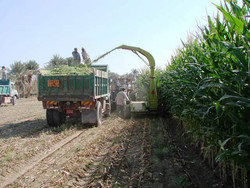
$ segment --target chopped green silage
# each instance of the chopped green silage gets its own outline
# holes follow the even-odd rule
[[[90,67],[86,65],[82,64],[81,64],[77,66],[73,66],[63,65],[59,67],[58,67],[46,72],[44,75],[47,76],[59,76],[76,75],[88,75],[92,73],[93,72],[93,68]]]

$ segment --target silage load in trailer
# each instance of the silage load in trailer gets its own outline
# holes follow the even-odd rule
[[[93,72],[93,68],[90,67],[86,65],[81,64],[77,66],[73,66],[63,65],[59,67],[57,67],[51,70],[47,71],[44,72],[43,75],[48,76],[59,76],[76,75],[88,75],[92,73]]]

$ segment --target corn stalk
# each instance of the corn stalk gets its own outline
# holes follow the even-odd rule
[[[214,165],[214,160],[218,163],[222,163],[221,167],[224,175],[224,170],[231,178],[235,187],[239,182],[243,182],[242,185],[247,186],[247,182],[249,178],[246,174],[249,174],[250,166],[250,120],[249,116],[250,112],[249,61],[249,49],[250,29],[249,24],[245,18],[249,13],[249,0],[243,0],[243,5],[240,7],[236,1],[225,0],[223,5],[215,5],[221,13],[222,19],[219,14],[213,19],[208,15],[208,25],[200,28],[200,32],[191,40],[183,44],[183,48],[177,50],[176,55],[172,57],[171,65],[167,67],[166,72],[161,75],[159,93],[161,99],[167,101],[167,107],[171,113],[188,122],[188,132],[193,135],[192,137],[203,145],[202,150],[205,157]],[[243,179],[239,179],[239,168],[246,169],[246,173],[244,171]]]

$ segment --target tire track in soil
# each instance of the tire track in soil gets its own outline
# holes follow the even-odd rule
[[[69,186],[78,187],[89,187],[88,184],[93,181],[93,175],[99,165],[103,163],[103,159],[107,154],[110,150],[113,144],[114,140],[118,139],[119,140],[122,133],[126,132],[127,128],[133,126],[134,122],[130,120],[129,121],[118,119],[116,119],[116,123],[109,130],[105,130],[99,139],[93,141],[91,145],[92,149],[83,149],[76,158],[63,168],[71,172],[70,177],[68,175],[65,180],[65,182],[61,181],[64,178],[51,179],[51,183],[50,186],[56,186],[65,187]],[[77,168],[81,165],[82,169]],[[77,172],[75,174],[72,172]]]
[[[71,185],[82,187],[151,187],[231,187],[223,184],[222,181],[217,178],[211,169],[208,168],[204,161],[200,158],[198,153],[195,153],[195,148],[186,139],[183,133],[176,121],[172,119],[163,119],[159,118],[155,119],[148,119],[146,118],[135,123],[134,131],[126,135],[113,145],[103,159],[102,164],[98,166],[92,174],[92,180],[85,184],[78,184],[74,181],[76,183]]]
[[[116,123],[111,117],[111,120],[104,121],[102,126],[97,128],[93,128],[82,131],[87,134],[80,133],[78,137],[70,142],[66,144],[65,143],[62,147],[58,147],[56,151],[49,154],[37,160],[31,165],[27,168],[28,171],[20,173],[14,178],[10,181],[12,182],[17,178],[19,179],[9,186],[12,187],[40,187],[45,185],[49,183],[52,184],[55,182],[58,182],[58,176],[59,180],[65,177],[65,173],[61,173],[66,171],[64,169],[66,165],[72,163],[72,161],[77,160],[76,153],[76,146],[80,145],[84,154],[91,160],[99,157],[92,151],[89,152],[85,149],[89,148],[93,148],[100,153],[103,149],[107,149],[108,147],[105,143],[113,143],[105,141],[112,140],[112,136],[120,132],[123,128],[120,122],[115,119]],[[123,127],[127,123],[122,120]],[[107,125],[111,123],[112,127]]]
[[[147,169],[149,164],[148,160],[150,155],[150,146],[148,140],[148,138],[150,131],[148,123],[149,119],[148,118],[137,121],[135,121],[132,127],[127,127],[123,135],[120,136],[119,140],[116,141],[109,150],[107,154],[103,158],[101,165],[98,166],[95,171],[92,175],[92,180],[82,186],[85,187],[143,187],[145,180],[149,178]]]
[[[53,145],[76,131],[75,128],[69,125],[63,125],[68,127],[64,130],[60,130],[60,128],[52,127],[48,127],[45,116],[45,111],[42,107],[41,102],[37,101],[35,97],[27,99],[22,99],[20,104],[16,106],[5,106],[0,108],[0,113],[6,116],[6,114],[12,114],[16,111],[16,116],[9,116],[9,120],[4,122],[4,124],[0,128],[0,186],[5,179],[11,174],[15,174],[26,165],[27,159],[33,159],[40,155],[42,156],[44,152],[52,147]],[[1,123],[3,122],[1,117]],[[16,118],[20,118],[17,120]]]
[[[86,131],[87,130],[78,132],[71,136],[63,140],[51,147],[49,151],[44,152],[44,154],[36,156],[26,163],[21,166],[19,166],[20,171],[15,173],[9,174],[5,181],[2,183],[1,188],[4,187],[5,187],[11,184],[20,177],[26,173],[37,165],[44,160],[54,153],[59,149],[65,145],[69,143],[78,137]]]
[[[67,182],[63,184],[60,184],[60,186],[65,187],[65,186],[82,187],[94,187],[90,184],[97,181],[98,177],[96,177],[96,173],[101,171],[100,167],[102,167],[105,162],[105,158],[109,158],[110,156],[110,151],[117,151],[113,148],[116,148],[115,143],[117,141],[119,142],[122,136],[123,137],[129,138],[131,135],[134,129],[135,123],[134,121],[126,122],[126,124],[122,129],[115,132],[116,136],[113,135],[109,137],[105,144],[103,142],[95,143],[101,146],[102,147],[98,148],[99,151],[90,151],[89,150],[88,155],[92,156],[91,159],[91,166],[86,168],[86,163],[85,165],[82,161],[78,161],[77,165],[79,165],[84,168],[80,169],[75,168],[76,173],[72,175],[71,174],[71,179]],[[94,155],[92,154],[96,152],[98,153],[98,155]],[[104,187],[102,186],[98,186],[97,184],[97,187]],[[128,145],[123,147],[126,147],[130,144],[126,144]],[[126,152],[124,152],[125,156]]]
[[[10,174],[20,169],[20,164],[25,163],[24,159],[28,157],[33,157],[37,153],[43,151],[46,147],[42,147],[40,143],[36,144],[36,142],[39,138],[40,134],[44,132],[48,127],[45,120],[43,116],[39,113],[38,115],[32,115],[31,117],[23,119],[19,119],[17,124],[17,122],[10,124],[6,124],[0,127],[0,186],[4,179]],[[39,151],[34,147],[42,148],[42,151]],[[31,147],[26,148],[29,144]]]
[[[41,102],[37,101],[35,97],[27,99],[22,99],[20,103],[16,106],[4,106],[0,108],[0,113],[6,118],[1,118],[0,135],[0,187],[6,178],[12,176],[16,174],[21,170],[25,169],[29,164],[26,159],[35,159],[41,156],[55,144],[59,142],[70,134],[76,132],[75,128],[71,128],[67,125],[66,131],[62,130],[57,130],[57,128],[48,127],[45,118],[45,111],[42,107]],[[11,116],[8,114],[16,114]]]
[[[121,187],[143,187],[145,180],[149,178],[148,173],[149,160],[151,151],[151,146],[149,140],[150,136],[149,135],[150,130],[149,123],[149,119],[145,118],[145,119],[139,121],[136,126],[133,127],[129,136],[127,136],[123,142],[125,142],[126,146],[120,149],[124,150],[120,156],[118,156],[119,165],[111,170],[110,169],[110,173],[115,175],[111,183],[108,187],[118,186]]]

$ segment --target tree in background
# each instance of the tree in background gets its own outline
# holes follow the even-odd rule
[[[109,78],[113,80],[115,80],[119,78],[121,76],[119,74],[109,71]]]
[[[32,89],[33,88],[32,86],[35,79],[35,75],[38,73],[39,69],[39,64],[34,60],[28,60],[30,61],[26,62],[17,61],[10,65],[10,77],[15,83],[20,96],[25,97],[29,97]]]
[[[69,66],[73,65],[74,61],[74,58],[72,57],[69,57],[65,58],[65,60]]]
[[[71,62],[71,59],[69,58],[63,59],[65,58],[63,58],[58,55],[53,55],[52,59],[50,60],[45,68],[46,69],[50,70],[62,65],[68,65],[68,62]]]
[[[21,73],[22,73],[25,68],[24,62],[23,64],[21,61],[15,61],[14,63],[10,65],[10,71],[9,73],[11,77],[15,77]]]
[[[25,69],[27,70],[31,70],[38,71],[39,69],[39,65],[35,60],[31,60],[26,63],[24,63]]]
[[[9,74],[13,77],[17,77],[21,75],[19,74],[25,74],[27,71],[32,72],[37,72],[39,69],[39,64],[34,60],[29,60],[28,62],[24,62],[22,63],[21,61],[17,61],[10,65],[10,70]]]

